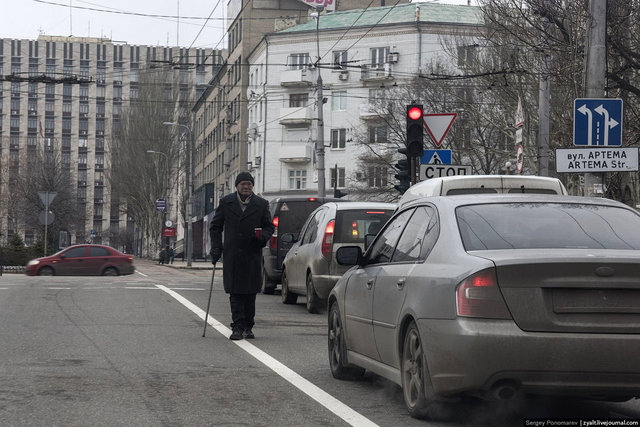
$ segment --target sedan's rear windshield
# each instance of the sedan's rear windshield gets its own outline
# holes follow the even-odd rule
[[[393,210],[375,209],[351,209],[349,210],[342,210],[337,212],[336,217],[334,235],[334,243],[364,243],[364,238],[366,234],[371,234],[376,235],[379,231],[393,214]]]
[[[535,203],[508,203],[464,206],[457,209],[456,214],[463,243],[467,251],[480,250],[549,248],[621,249],[640,250],[640,215],[626,209],[609,206],[588,204]]]

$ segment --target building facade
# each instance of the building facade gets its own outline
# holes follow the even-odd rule
[[[324,103],[323,114],[326,195],[332,196],[334,189],[366,190],[393,186],[395,170],[383,164],[362,164],[356,160],[367,150],[361,141],[384,142],[389,132],[377,105],[384,100],[385,88],[407,85],[418,76],[426,74],[434,61],[453,61],[443,52],[442,37],[471,36],[482,23],[478,7],[420,3],[320,14],[318,22],[313,21],[267,35],[249,57],[248,113],[249,119],[248,133],[265,144],[249,153],[249,160],[261,158],[259,175],[263,177],[259,190],[267,199],[285,195],[316,195],[318,190],[318,167],[317,156],[318,130],[317,91],[318,73],[321,73]],[[415,101],[407,99],[406,105]]]
[[[13,190],[10,183],[17,178],[31,156],[44,147],[57,155],[62,169],[68,176],[81,218],[80,224],[69,232],[68,243],[92,242],[110,244],[113,236],[127,227],[127,216],[118,209],[118,201],[112,201],[108,177],[110,161],[110,140],[119,130],[130,101],[137,98],[139,72],[148,67],[163,67],[176,68],[175,75],[165,85],[177,85],[194,100],[202,94],[217,67],[212,49],[195,49],[117,44],[107,39],[68,37],[41,36],[34,40],[0,39],[0,195],[0,244],[5,244],[14,233],[18,233],[28,245],[33,244],[41,230],[26,223],[19,212],[13,211],[7,201]],[[183,58],[188,58],[189,67],[171,67],[176,63],[185,62]]]

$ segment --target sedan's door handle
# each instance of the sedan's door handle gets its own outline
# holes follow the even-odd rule
[[[397,285],[396,285],[399,290],[400,290],[404,287],[406,280],[407,279],[403,278],[397,281]]]
[[[366,286],[368,290],[372,289],[374,283],[374,279],[369,279],[366,284]]]

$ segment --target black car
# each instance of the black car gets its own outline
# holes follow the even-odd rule
[[[330,201],[346,201],[338,198],[328,197],[321,198],[317,197],[285,196],[276,198],[270,201],[269,207],[275,230],[268,244],[263,250],[263,273],[262,292],[266,294],[273,294],[276,287],[281,281],[282,269],[282,264],[286,254],[292,246],[292,242],[282,242],[279,237],[286,233],[292,233],[296,241],[301,229],[310,213],[323,204]]]

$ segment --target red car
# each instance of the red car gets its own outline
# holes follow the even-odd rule
[[[130,274],[134,273],[133,257],[122,253],[108,246],[92,244],[70,246],[51,256],[34,259],[27,264],[26,271],[26,275],[32,276],[39,275],[96,275],[115,276],[123,274]]]

